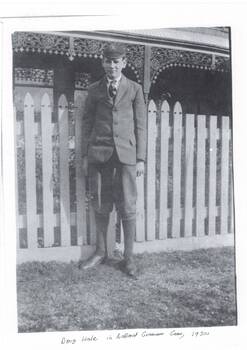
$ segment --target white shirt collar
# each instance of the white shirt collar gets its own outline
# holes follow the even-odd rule
[[[120,82],[122,75],[119,76],[119,77],[115,79],[111,79],[107,77],[108,86],[112,81],[116,81],[116,85],[118,86]]]

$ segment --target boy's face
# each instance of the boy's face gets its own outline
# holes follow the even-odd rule
[[[126,59],[125,57],[113,58],[104,57],[102,63],[102,65],[108,78],[111,79],[117,79],[121,74],[122,69],[126,67]]]

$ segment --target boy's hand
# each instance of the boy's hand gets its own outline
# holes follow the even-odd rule
[[[88,174],[88,157],[86,156],[85,155],[82,159],[82,170],[85,176],[89,175]]]
[[[137,177],[138,177],[144,174],[144,161],[137,161],[136,170]]]

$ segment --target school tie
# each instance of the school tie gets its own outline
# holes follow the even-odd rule
[[[110,83],[109,88],[109,93],[110,97],[114,99],[116,97],[117,91],[117,85],[116,87],[117,82],[116,80],[112,80]]]

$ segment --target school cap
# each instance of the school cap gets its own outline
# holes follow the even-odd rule
[[[114,59],[122,57],[126,55],[126,47],[124,44],[120,43],[108,43],[110,44],[106,44],[103,49],[103,56],[107,58],[110,58]]]

